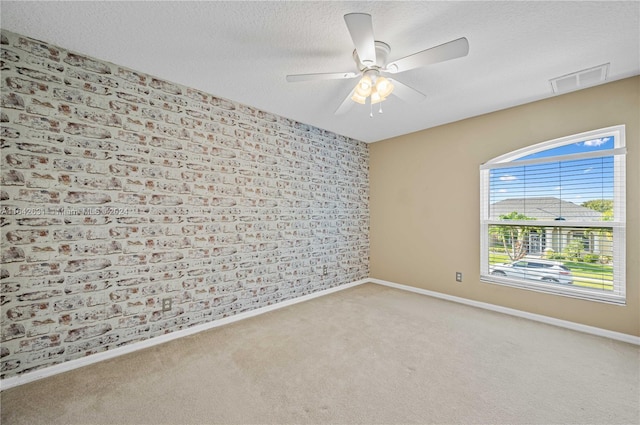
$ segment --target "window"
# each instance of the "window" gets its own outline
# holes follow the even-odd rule
[[[574,135],[541,143],[500,156],[481,166],[481,281],[585,299],[620,304],[625,304],[625,127],[621,125]]]

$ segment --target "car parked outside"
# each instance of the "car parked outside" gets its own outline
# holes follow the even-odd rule
[[[490,273],[495,276],[501,276],[555,283],[568,284],[573,284],[573,277],[570,270],[560,262],[538,259],[530,259],[525,258],[506,264],[496,264],[490,267]]]

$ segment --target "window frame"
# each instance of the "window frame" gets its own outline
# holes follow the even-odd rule
[[[480,172],[480,281],[557,295],[620,305],[626,305],[626,156],[625,125],[616,125],[559,138],[531,145],[499,156],[481,165]],[[614,171],[613,194],[614,213],[612,221],[586,221],[572,220],[560,223],[553,220],[536,220],[535,224],[540,227],[595,228],[611,228],[613,235],[613,291],[609,292],[577,286],[569,286],[508,277],[497,276],[489,274],[489,252],[490,244],[489,225],[505,225],[504,221],[490,219],[491,170],[542,163],[613,156]],[[613,149],[522,160],[517,159],[554,148],[604,137],[614,137]],[[509,220],[509,225],[531,225],[531,221],[519,220]],[[526,256],[518,261],[526,260]]]

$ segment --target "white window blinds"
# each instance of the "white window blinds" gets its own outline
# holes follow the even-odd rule
[[[624,263],[625,259],[625,167],[624,126],[616,126],[545,142],[498,157],[481,166],[481,278],[486,281],[571,296],[623,304],[625,297]]]

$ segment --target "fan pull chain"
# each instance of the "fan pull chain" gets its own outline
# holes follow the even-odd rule
[[[370,103],[370,115],[369,113],[370,118],[373,118],[373,104]],[[383,113],[382,106],[382,102],[379,103],[379,108],[378,113],[381,114]]]

